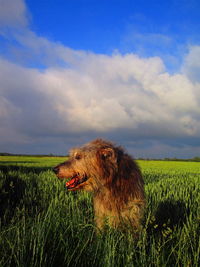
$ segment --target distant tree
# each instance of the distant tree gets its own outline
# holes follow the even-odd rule
[[[199,162],[200,162],[200,157],[196,156],[192,158],[192,161]]]
[[[13,154],[2,152],[4,153],[0,153],[0,156],[8,156]]]

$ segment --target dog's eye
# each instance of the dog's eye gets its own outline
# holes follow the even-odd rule
[[[81,159],[81,155],[80,154],[76,154],[75,157],[76,160],[80,160]]]

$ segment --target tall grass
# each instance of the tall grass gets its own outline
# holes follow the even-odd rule
[[[97,235],[94,223],[91,196],[83,192],[66,192],[62,183],[58,181],[52,172],[51,167],[64,160],[61,158],[7,157],[0,157],[0,225],[1,229],[0,236],[0,266],[112,266],[200,266],[200,167],[199,163],[183,162],[138,161],[144,174],[147,203],[143,224],[143,228],[138,238],[134,239],[129,231],[125,232],[109,229]]]

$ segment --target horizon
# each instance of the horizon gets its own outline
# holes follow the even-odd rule
[[[200,155],[200,38],[199,32],[200,24],[199,14],[200,2],[196,0],[188,2],[171,0],[162,3],[158,1],[104,0],[43,1],[35,0],[0,0],[0,151],[6,151],[13,154],[65,154],[72,147],[78,146],[100,137],[122,146],[136,158],[193,158]]]
[[[155,161],[189,161],[200,162],[200,158],[199,156],[195,156],[191,158],[180,158],[174,157],[170,158],[164,157],[156,158],[146,157],[148,158],[142,157],[134,157],[134,156],[130,154],[130,155],[133,159],[134,160],[138,160]],[[14,156],[12,157],[61,157],[63,158],[71,156],[68,154],[64,155],[65,154],[51,154],[53,153],[47,154],[17,154],[4,152],[0,152],[0,156],[2,157],[6,157],[6,156],[10,157]]]

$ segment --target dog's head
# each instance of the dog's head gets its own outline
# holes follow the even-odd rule
[[[99,190],[108,183],[108,181],[112,180],[118,170],[118,160],[121,149],[116,149],[111,143],[98,139],[78,148],[71,150],[69,159],[55,167],[53,170],[56,174],[59,179],[69,179],[66,183],[66,188],[71,191],[74,191],[79,189],[83,189],[87,191],[92,191]]]

